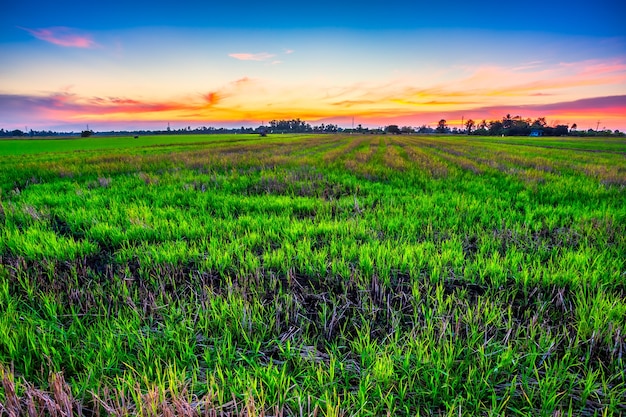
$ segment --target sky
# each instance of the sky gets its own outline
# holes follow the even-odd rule
[[[255,127],[272,120],[300,118],[314,125],[332,123],[344,127],[360,124],[365,127],[435,125],[442,118],[453,128],[468,120],[498,120],[507,114],[533,119],[544,116],[550,124],[576,124],[579,129],[626,129],[626,4],[621,0],[529,0],[515,4],[489,0],[471,2],[406,0],[321,1],[306,3],[279,1],[105,1],[3,1],[0,27],[0,129],[79,131],[88,127],[94,131],[203,127]]]

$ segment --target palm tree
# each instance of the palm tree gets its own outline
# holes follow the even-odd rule
[[[513,120],[510,114],[508,114],[503,118],[502,123],[504,128],[507,129],[511,127],[512,127],[513,121]]]

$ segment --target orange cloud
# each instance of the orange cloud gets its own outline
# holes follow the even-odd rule
[[[259,53],[231,53],[227,55],[231,57],[239,60],[248,61],[265,61],[274,57],[276,55],[264,52]]]
[[[220,98],[217,92],[211,92],[203,96],[205,98],[207,103],[212,106],[217,104],[220,100]]]
[[[73,29],[65,27],[53,27],[51,28],[35,29],[21,28],[29,33],[36,38],[53,44],[59,46],[81,48],[92,48],[97,45],[90,35],[76,33]]]

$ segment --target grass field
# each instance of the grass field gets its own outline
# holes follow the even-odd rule
[[[436,416],[606,416],[626,414],[626,142],[618,139],[550,139],[425,136],[257,135],[201,135],[40,141],[0,141],[0,415],[294,415],[353,416],[405,415]]]

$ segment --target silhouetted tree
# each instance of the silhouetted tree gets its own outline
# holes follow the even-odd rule
[[[388,125],[385,130],[387,133],[394,134],[400,134],[402,133],[398,125]]]
[[[438,125],[436,129],[437,133],[446,133],[447,129],[446,121],[445,119],[441,119],[438,123]]]
[[[504,129],[509,129],[512,125],[513,124],[513,120],[510,114],[507,114],[502,120],[502,125]]]
[[[299,119],[285,120],[274,120],[270,121],[270,127],[273,132],[282,132],[299,133],[308,132],[312,131],[311,125],[303,121]]]
[[[518,136],[526,136],[530,134],[531,130],[530,123],[530,119],[525,120],[518,116],[514,117],[510,128],[505,132],[507,135]]]
[[[553,128],[551,128],[552,130],[551,135],[556,136],[564,136],[568,135],[569,131],[569,127],[566,125],[558,125]]]
[[[546,127],[547,125],[547,123],[545,117],[542,117],[538,118],[533,122],[531,127],[535,129],[541,129]]]
[[[503,134],[504,129],[503,127],[503,123],[500,121],[490,121],[489,124],[488,130],[490,135],[499,135]]]
[[[471,135],[471,132],[474,126],[475,126],[475,122],[471,119],[468,119],[465,124],[468,136],[470,133]]]

